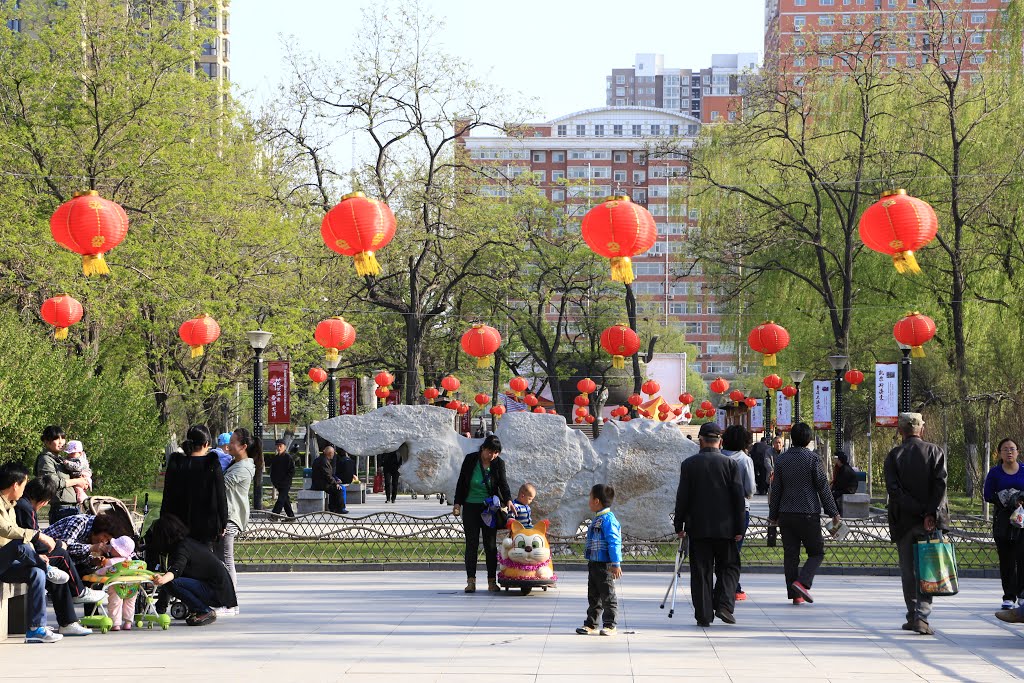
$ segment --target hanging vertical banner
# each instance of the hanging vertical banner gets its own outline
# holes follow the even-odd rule
[[[267,394],[268,416],[267,424],[290,424],[290,374],[288,361],[269,361],[268,366],[268,389]]]
[[[792,426],[792,407],[791,400],[784,395],[781,391],[776,391],[776,428],[780,431],[789,431]]]
[[[727,416],[726,410],[723,408],[717,408],[715,415],[715,423],[723,430],[726,428]]]
[[[750,431],[754,433],[759,433],[764,432],[764,403],[763,399],[757,399],[756,405],[750,409]]]
[[[876,426],[883,426],[896,427],[898,423],[898,363],[876,363],[875,370],[876,416]]]
[[[338,415],[355,415],[357,410],[358,382],[356,378],[340,378],[336,380],[338,385],[337,395],[338,409]]]
[[[389,393],[384,402],[384,405],[396,405],[400,404],[400,391],[394,386],[392,386]]]
[[[832,429],[832,389],[831,382],[827,380],[815,380],[813,383],[813,420],[814,428],[825,430]]]

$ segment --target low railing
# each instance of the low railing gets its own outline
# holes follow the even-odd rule
[[[235,548],[237,564],[250,566],[273,565],[281,566],[401,563],[405,564],[458,563],[463,560],[464,536],[461,520],[450,514],[427,518],[388,512],[379,512],[362,517],[317,513],[302,516],[291,520],[266,513],[255,513],[246,531],[237,538]],[[826,534],[826,566],[856,569],[895,569],[898,565],[895,546],[889,542],[888,528],[884,515],[860,520],[846,520],[851,532],[843,541],[835,541]],[[996,570],[999,564],[988,524],[980,518],[965,517],[953,520],[949,536],[956,545],[958,564],[961,570]],[[768,546],[768,527],[765,519],[753,517],[742,550],[742,560],[745,567],[782,567],[781,535],[774,546]],[[672,565],[678,548],[675,536],[647,539],[624,536],[623,552],[626,563],[641,565]],[[549,536],[555,562],[582,562],[586,527],[584,523],[573,536]]]

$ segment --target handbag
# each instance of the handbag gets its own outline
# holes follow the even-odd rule
[[[488,506],[481,514],[482,519],[488,527],[498,529],[505,529],[508,523],[508,515],[497,496],[493,494],[493,489],[490,480],[490,475],[489,470],[484,470],[482,464],[478,462],[481,472],[482,479],[488,493]]]
[[[1024,506],[1018,504],[1018,505],[1009,518],[1011,524],[1019,528],[1024,528]]]
[[[950,596],[958,594],[958,583],[955,550],[954,545],[937,530],[932,535],[917,542],[914,548],[915,572],[919,594],[934,596]]]

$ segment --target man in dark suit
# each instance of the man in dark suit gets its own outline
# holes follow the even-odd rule
[[[770,443],[767,435],[754,445],[750,453],[750,457],[753,462],[755,475],[756,494],[762,495],[768,490],[768,472],[766,464],[771,456],[772,450]]]
[[[691,594],[698,626],[708,627],[715,616],[727,624],[734,624],[735,595],[740,573],[739,553],[736,543],[742,539],[745,516],[743,480],[737,463],[721,453],[721,429],[716,423],[705,423],[700,429],[698,439],[701,451],[683,461],[680,471],[680,482],[677,490],[674,523],[679,539],[689,538],[689,558],[691,577]]]

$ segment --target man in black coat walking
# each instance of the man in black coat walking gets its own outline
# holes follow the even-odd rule
[[[383,474],[385,493],[385,502],[395,503],[397,495],[398,482],[399,478],[399,469],[401,465],[401,455],[396,451],[385,453],[381,456],[381,465]]]
[[[282,510],[289,517],[295,517],[290,501],[290,489],[295,470],[294,462],[291,456],[287,451],[285,441],[278,438],[275,442],[275,455],[271,458],[270,467],[270,474],[271,482],[277,492],[277,500],[273,509],[273,514],[281,514]]]
[[[715,616],[727,624],[734,624],[735,595],[740,573],[740,559],[736,543],[742,539],[745,521],[744,490],[741,472],[736,462],[721,453],[721,429],[716,423],[705,423],[700,429],[698,437],[700,451],[682,462],[677,492],[674,521],[675,529],[680,539],[689,538],[689,558],[691,577],[691,593],[697,624],[707,628]]]

